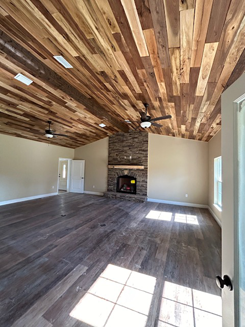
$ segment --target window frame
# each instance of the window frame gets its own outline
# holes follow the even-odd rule
[[[220,156],[215,158],[214,159],[214,204],[221,212],[222,210],[222,157]]]

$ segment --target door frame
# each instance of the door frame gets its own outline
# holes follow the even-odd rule
[[[238,304],[238,266],[236,230],[237,229],[236,202],[235,200],[237,183],[236,176],[237,172],[236,145],[237,147],[236,141],[235,124],[238,106],[244,96],[245,90],[245,73],[228,88],[222,93],[221,100],[222,130],[221,128],[222,168],[223,191],[222,224],[222,275],[228,275],[232,280],[234,287],[234,291],[231,292],[227,287],[222,290],[222,301],[223,305],[222,314],[222,327],[233,327],[237,326],[238,320],[237,316],[239,307]]]
[[[57,195],[59,191],[59,172],[60,162],[63,161],[68,161],[67,174],[67,193],[70,192],[70,181],[71,169],[71,165],[72,159],[68,158],[59,158],[58,161],[58,168],[57,185]]]
[[[239,282],[240,278],[239,263],[240,265],[239,246],[239,240],[240,236],[239,231],[239,203],[238,199],[239,193],[238,185],[239,181],[238,158],[238,117],[239,113],[242,109],[245,110],[244,106],[245,100],[245,91],[244,94],[234,101],[234,133],[234,192],[234,235],[235,239],[234,250],[235,250],[234,257],[234,302],[235,306],[234,310],[235,318],[235,326],[241,326],[240,315],[241,306],[240,303],[240,291],[239,293],[240,286]]]

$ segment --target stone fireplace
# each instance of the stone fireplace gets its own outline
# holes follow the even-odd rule
[[[122,198],[134,201],[146,201],[147,193],[148,163],[148,132],[137,132],[133,131],[128,133],[118,133],[109,137],[109,146],[108,169],[108,188],[105,196],[112,198]]]

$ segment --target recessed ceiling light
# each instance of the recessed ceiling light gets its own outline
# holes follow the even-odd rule
[[[66,68],[73,68],[73,66],[62,56],[54,56],[54,60],[55,59],[62,65]]]
[[[130,123],[132,122],[129,120],[125,120],[125,122]]]
[[[103,123],[99,124],[100,127],[105,127],[107,126]]]
[[[20,73],[18,73],[14,78],[23,83],[26,85],[30,85],[33,81],[27,77]]]

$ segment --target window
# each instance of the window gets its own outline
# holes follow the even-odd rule
[[[66,177],[66,164],[63,164],[62,177],[63,178],[65,179]]]
[[[222,209],[222,158],[220,157],[218,157],[214,159],[214,204],[220,208],[218,209]]]

